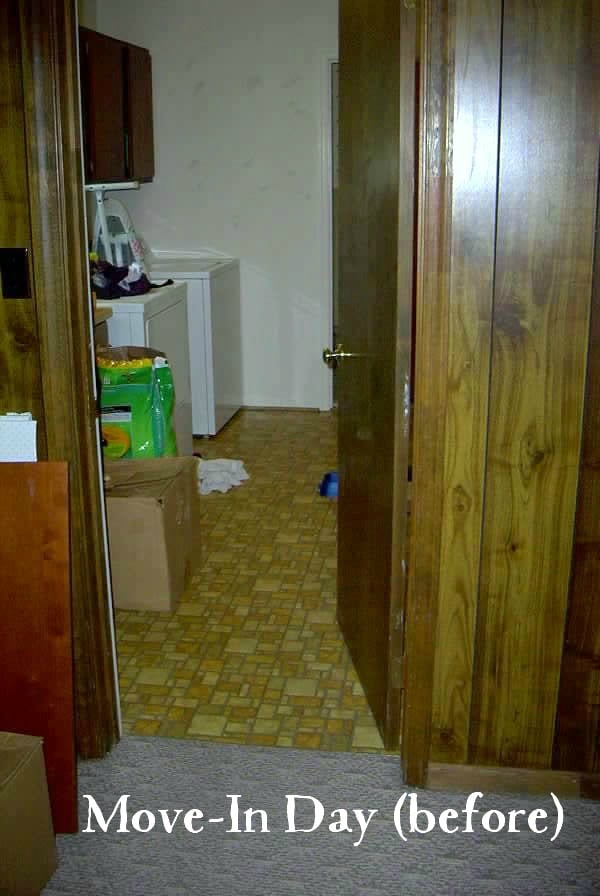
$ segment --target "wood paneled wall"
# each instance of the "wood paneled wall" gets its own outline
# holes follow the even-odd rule
[[[111,644],[112,615],[108,600],[103,533],[102,502],[96,422],[92,338],[84,217],[75,10],[74,0],[20,0],[28,175],[33,246],[33,271],[39,331],[39,356],[42,369],[49,459],[69,461],[71,505],[71,564],[75,661],[75,693],[78,752],[84,758],[102,757],[118,738],[116,693]]]
[[[495,290],[489,422],[474,688],[471,716],[470,752],[474,763],[550,767],[569,579],[581,436],[591,291],[600,100],[592,82],[594,70],[593,0],[558,0],[540,5],[504,0]]]
[[[491,352],[491,322],[493,313],[500,86],[501,21],[500,4],[492,0],[480,4],[479,16],[472,15],[472,2],[459,0],[455,6],[454,91],[453,121],[454,133],[454,161],[449,202],[451,225],[449,249],[448,373],[446,403],[443,479],[445,497],[442,507],[439,607],[437,642],[448,645],[448,649],[439,654],[434,676],[433,733],[435,754],[449,761],[467,762],[472,693],[478,588],[479,584]]]
[[[579,769],[595,773],[600,772],[600,238],[600,202],[597,209],[596,239],[586,401],[583,424],[583,438],[569,606],[563,656],[559,704],[554,750],[554,766],[560,769]]]
[[[92,337],[85,238],[78,94],[75,7],[74,0],[13,0],[0,6],[0,247],[26,247],[29,251],[30,298],[0,298],[0,412],[32,410],[38,421],[38,458],[68,462],[71,521],[71,572],[75,661],[75,695],[78,749],[82,757],[102,757],[118,737],[116,696],[111,645],[111,622],[102,530],[102,505],[91,343]],[[10,584],[0,570],[0,590]]]
[[[19,41],[13,38],[19,31],[19,12],[17,3],[5,3],[0,6],[0,248],[27,248],[30,262],[32,245],[28,192],[23,90],[21,74],[21,50]],[[45,431],[37,332],[36,306],[33,296],[4,298],[0,281],[0,413],[31,411],[38,422],[38,455],[43,459],[46,455]]]
[[[417,317],[414,485],[414,535],[407,623],[407,691],[404,738],[422,741],[422,761],[409,745],[408,783],[420,782],[427,762],[551,769],[571,569],[588,354],[598,172],[600,97],[594,83],[598,67],[600,7],[592,0],[554,0],[529,5],[506,0],[428,0],[422,43],[424,128]],[[598,554],[593,551],[578,567],[582,582],[573,586],[568,640],[578,657],[562,668],[565,725],[577,669],[586,668],[586,690],[577,722],[587,726],[587,742],[597,730],[599,620],[589,588],[593,576],[598,591]],[[587,422],[583,464],[588,477],[580,492],[577,547],[599,537],[595,466],[598,462],[597,395],[588,393],[588,418],[596,413],[596,430]],[[590,759],[564,748],[560,768],[590,768]]]

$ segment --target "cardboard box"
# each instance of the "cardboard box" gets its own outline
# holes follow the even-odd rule
[[[105,466],[105,483],[114,605],[119,608],[173,612],[185,587],[190,564],[192,541],[192,504],[197,492],[197,461],[193,457],[126,460],[107,462]]]
[[[0,895],[5,896],[38,896],[57,867],[57,857],[48,792],[41,738],[12,733],[0,732]]]

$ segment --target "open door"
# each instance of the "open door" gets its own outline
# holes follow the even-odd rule
[[[415,109],[416,11],[398,0],[340,0],[340,101],[339,304],[339,346],[331,353],[329,363],[337,364],[339,427],[338,578],[338,619],[373,713],[388,749],[398,746],[400,722],[401,663],[406,565],[405,552],[408,510],[411,325],[415,181],[414,125]]]

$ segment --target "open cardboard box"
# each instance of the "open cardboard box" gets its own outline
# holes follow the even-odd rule
[[[105,482],[113,595],[115,606],[120,608],[173,612],[185,588],[191,558],[192,536],[192,503],[197,493],[197,460],[189,457],[161,458],[113,461],[105,463]]]
[[[38,896],[57,867],[57,855],[48,792],[43,752],[42,738],[14,733],[0,732],[0,895],[5,896]]]

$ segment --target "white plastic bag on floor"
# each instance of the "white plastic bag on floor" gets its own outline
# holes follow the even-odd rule
[[[249,476],[241,460],[218,459],[212,460],[200,459],[198,466],[199,494],[207,494],[212,491],[226,492],[235,486],[239,486],[243,481],[248,480]]]

